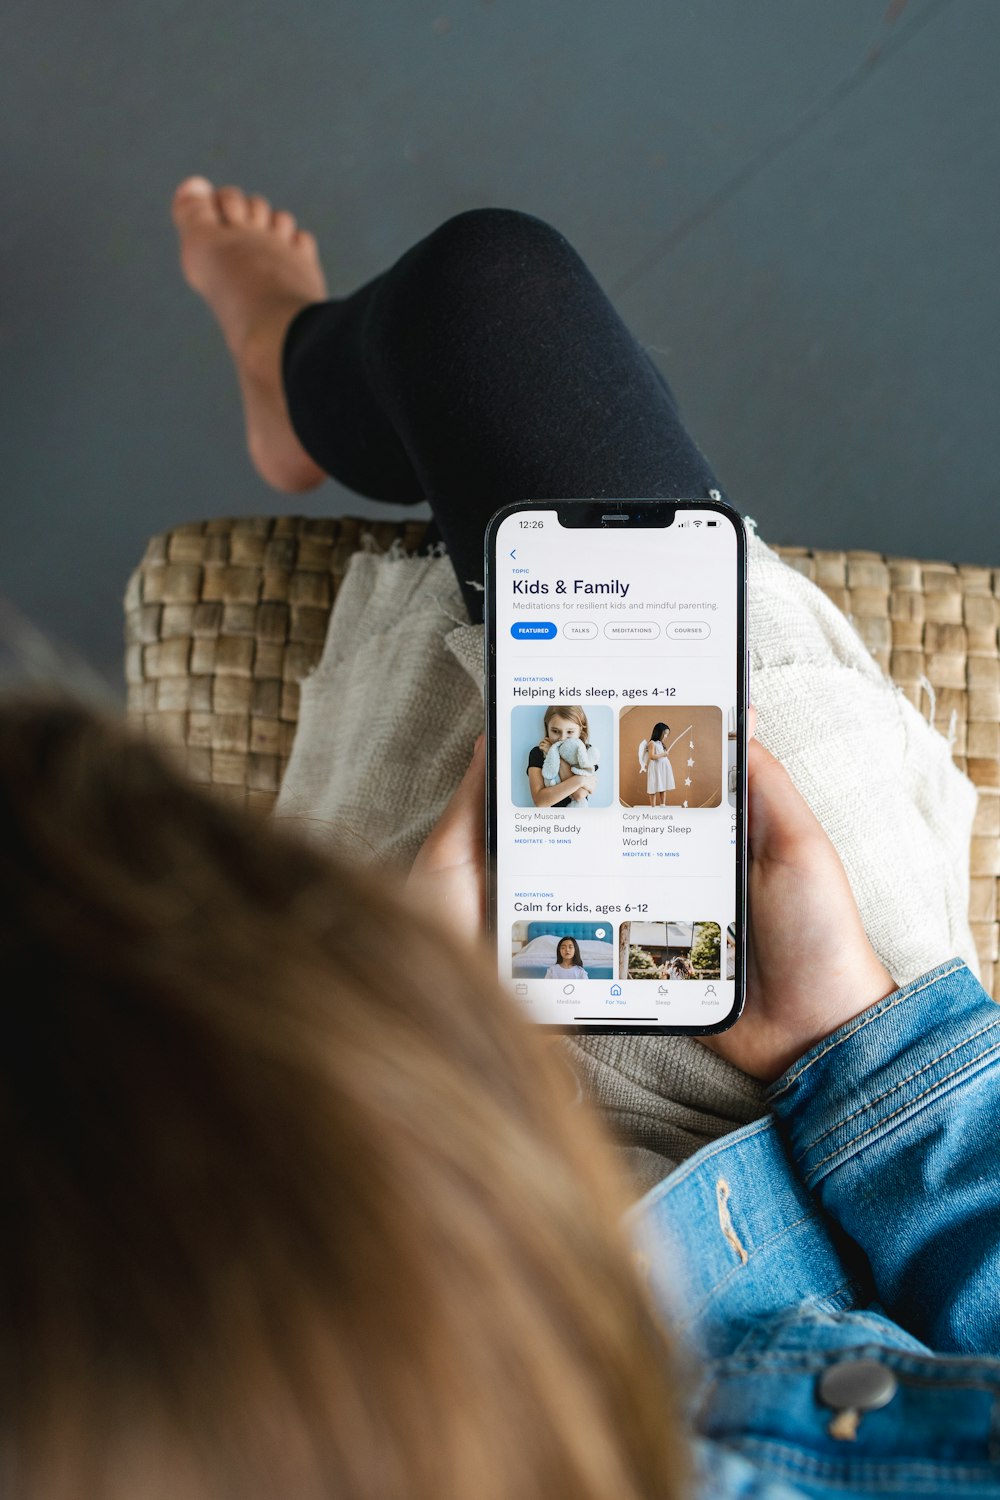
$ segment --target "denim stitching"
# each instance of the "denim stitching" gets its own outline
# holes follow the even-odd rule
[[[888,997],[886,1002],[881,1002],[863,1012],[851,1029],[826,1046],[798,1071],[791,1074],[784,1085],[772,1095],[772,1099],[779,1097],[810,1068],[829,1052],[842,1045],[865,1026],[884,1014],[890,1009],[917,994],[949,977],[965,966],[964,961],[959,961],[953,968],[928,980],[916,989],[905,989]]]
[[[881,1318],[877,1315],[850,1309],[846,1309],[827,1311],[820,1306],[818,1310],[835,1319],[849,1320],[851,1327],[862,1325],[876,1333],[884,1335],[886,1322],[891,1321],[887,1318]],[[853,1284],[849,1281],[843,1284],[837,1291],[851,1288]],[[894,1350],[902,1348],[898,1345],[886,1346]],[[804,1303],[807,1310],[816,1304]],[[910,1348],[900,1352],[915,1353]],[[837,1294],[831,1292],[830,1297]]]
[[[842,1293],[847,1292],[854,1294],[857,1290],[857,1282],[855,1277],[849,1277],[830,1291],[821,1295],[816,1294],[811,1298],[806,1298],[802,1305],[807,1309],[817,1310],[833,1316],[850,1315],[853,1319],[857,1315],[848,1308],[830,1308],[827,1304],[834,1302]]]
[[[908,1383],[925,1388],[933,1388],[944,1383],[948,1389],[968,1389],[989,1394],[1000,1390],[1000,1359],[992,1356],[946,1355],[920,1352],[898,1346],[871,1341],[840,1349],[813,1348],[796,1350],[783,1349],[759,1351],[748,1355],[732,1354],[716,1361],[715,1377],[720,1380],[732,1374],[739,1376],[760,1372],[786,1374],[816,1374],[846,1355],[859,1359],[875,1359],[905,1378]]]
[[[772,1439],[759,1439],[740,1433],[737,1448],[747,1456],[768,1460],[780,1468],[821,1478],[831,1487],[855,1494],[859,1481],[877,1481],[881,1490],[890,1493],[899,1491],[913,1497],[912,1483],[915,1479],[933,1482],[937,1491],[942,1481],[964,1480],[977,1482],[996,1479],[996,1466],[988,1462],[975,1464],[915,1459],[853,1459],[847,1454],[840,1460],[819,1458]],[[846,1463],[849,1472],[841,1478]]]
[[[829,1127],[806,1146],[801,1149],[803,1155],[810,1151],[829,1134],[876,1106],[897,1090],[908,1084],[939,1062],[952,1055],[989,1031],[1000,1027],[1000,1019],[991,1022],[970,1035],[945,1052],[932,1059],[911,1074]]]
[[[686,1329],[698,1318],[702,1311],[724,1286],[735,1276],[741,1273],[745,1267],[741,1264],[732,1266],[729,1271],[706,1292],[702,1299],[695,1307],[688,1318],[679,1323],[680,1329]],[[754,1245],[750,1254],[755,1255],[774,1243],[803,1223],[810,1222],[817,1216],[811,1212],[784,1226],[759,1244]]]
[[[905,1105],[887,1115],[857,1136],[846,1142],[817,1162],[806,1175],[810,1179],[825,1162],[847,1150],[899,1115],[906,1113],[909,1107],[937,1091],[943,1084],[956,1077],[984,1058],[1000,1052],[1000,1041],[994,1046],[985,1050],[968,1061],[961,1067],[942,1077],[930,1088],[915,1096]]]

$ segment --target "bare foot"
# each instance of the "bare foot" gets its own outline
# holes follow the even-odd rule
[[[290,423],[281,378],[281,350],[290,319],[304,306],[327,299],[327,289],[313,234],[297,229],[294,217],[285,210],[273,212],[265,198],[247,195],[234,186],[215,189],[205,178],[192,177],[179,184],[173,199],[173,219],[179,234],[182,273],[193,289],[202,295],[217,318],[236,367],[243,399],[248,448],[256,469],[268,483],[285,492],[312,490],[327,477],[301,446]]]

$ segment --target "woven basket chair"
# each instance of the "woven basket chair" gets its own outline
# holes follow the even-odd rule
[[[164,745],[192,779],[261,814],[272,808],[292,746],[299,709],[299,684],[319,660],[331,608],[351,555],[369,534],[381,549],[398,540],[408,551],[419,548],[426,524],[284,517],[215,520],[182,525],[153,538],[129,582],[125,599],[127,704],[130,720]],[[893,557],[867,551],[830,552],[787,546],[775,549],[786,562],[813,580],[853,623],[877,661],[912,701],[944,733],[954,728],[953,759],[979,789],[971,852],[970,917],[987,991],[1000,1001],[998,894],[1000,880],[1000,569]]]

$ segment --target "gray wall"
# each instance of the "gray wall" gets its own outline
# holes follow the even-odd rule
[[[75,5],[16,2],[6,8],[7,71],[2,106],[8,175],[0,237],[4,279],[1,593],[55,640],[81,653],[120,690],[121,592],[149,534],[182,520],[236,513],[374,513],[379,509],[331,483],[303,499],[279,497],[256,478],[244,453],[237,390],[216,328],[178,274],[168,201],[176,181],[194,171],[264,192],[318,233],[333,291],[348,291],[453,212],[493,203],[550,219],[576,244],[675,386],[690,427],[739,507],[756,518],[765,539],[1000,563],[995,507],[1000,126],[996,102],[1000,9],[994,0],[685,0],[280,0],[106,0]]]

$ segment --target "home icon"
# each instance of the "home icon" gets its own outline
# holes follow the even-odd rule
[[[610,993],[612,997],[621,996],[622,992],[620,985],[615,984],[611,986]]]

